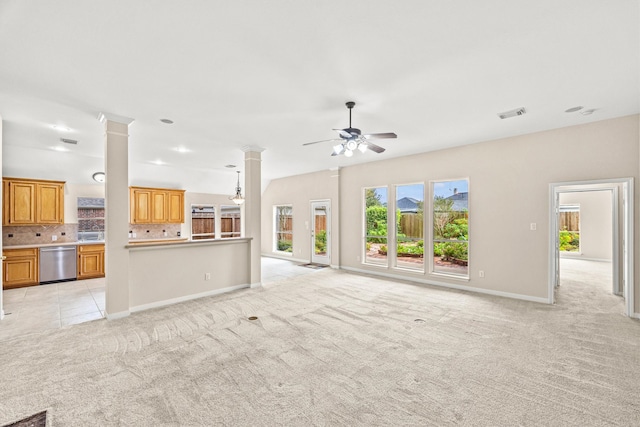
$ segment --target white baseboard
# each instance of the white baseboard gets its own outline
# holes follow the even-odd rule
[[[115,320],[130,316],[130,311],[122,311],[124,312],[119,312],[111,314],[112,313],[106,313],[106,319],[109,320]]]
[[[358,273],[384,277],[399,280],[406,281],[435,286],[448,288],[503,297],[540,303],[549,304],[549,302],[547,298],[536,297],[525,295],[493,290],[479,288],[468,286],[435,281],[431,280],[395,275],[394,274],[365,270],[343,266],[341,269]]]
[[[250,284],[240,284],[242,285],[237,285],[190,295],[183,296],[166,300],[159,301],[141,305],[129,308],[131,312],[137,312],[166,306],[195,299],[221,294],[245,288],[249,288]]]
[[[640,313],[632,313],[629,317],[637,319],[640,319]]]
[[[253,288],[257,288],[262,287],[262,283],[260,282],[256,282],[258,283],[251,283],[249,287],[253,289]]]
[[[284,255],[279,255],[275,253],[262,253],[261,256],[271,258],[285,260],[293,262],[306,263],[311,262],[307,259],[300,259],[294,258],[290,256]]]

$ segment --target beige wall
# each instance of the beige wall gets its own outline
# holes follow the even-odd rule
[[[560,193],[560,204],[580,205],[580,251],[578,256],[585,259],[606,260],[610,261],[612,258],[612,196],[611,191],[591,191],[587,192]],[[563,256],[574,256],[574,253],[567,253]]]
[[[105,189],[104,184],[96,184],[88,185],[65,183],[64,206],[64,216],[65,224],[74,223],[78,223],[77,214],[78,213],[77,206],[77,197],[101,198],[105,198]]]
[[[131,311],[136,311],[230,290],[249,286],[249,256],[250,240],[245,238],[222,241],[207,241],[146,247],[130,247],[129,252],[129,306]]]
[[[340,201],[340,266],[425,281],[472,288],[540,300],[548,299],[549,217],[549,183],[627,177],[639,178],[639,115],[626,117],[481,143],[445,150],[341,168],[339,193]],[[362,197],[364,187],[393,185],[422,182],[429,188],[429,181],[469,178],[470,280],[445,278],[428,273],[414,273],[365,265],[357,259],[362,256]],[[279,180],[265,190],[263,212],[263,240],[271,244],[272,224],[272,205],[278,203],[301,203],[319,193],[330,191],[330,180],[311,179],[310,174]],[[638,184],[635,185],[635,224],[638,217]],[[310,245],[303,241],[297,243],[296,255]],[[636,263],[636,300],[640,295],[637,278],[640,266]],[[635,248],[637,252],[640,226],[636,228]],[[301,212],[303,220],[309,216],[308,209]],[[536,231],[530,231],[530,223],[537,223]],[[264,245],[263,252],[270,251],[272,246]],[[479,270],[485,271],[485,278],[479,278]],[[294,217],[300,214],[294,207]],[[396,143],[402,144],[402,136]]]
[[[302,261],[311,261],[311,231],[312,223],[310,202],[316,200],[331,200],[331,266],[340,266],[340,217],[339,194],[340,170],[328,170],[271,181],[263,194],[261,216],[262,214],[262,255],[281,256],[283,254],[274,252],[274,222],[273,212],[276,205],[293,205],[293,251],[291,258]]]

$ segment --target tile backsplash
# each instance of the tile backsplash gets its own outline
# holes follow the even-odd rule
[[[70,224],[60,225],[18,226],[6,226],[2,228],[2,245],[7,247],[19,245],[34,245],[77,242],[78,238],[78,224]],[[129,224],[129,230],[136,235],[135,239],[152,239],[176,237],[181,230],[181,224],[151,224],[135,225]],[[52,236],[56,236],[56,240],[53,240]]]
[[[142,224],[132,225],[130,224],[129,230],[137,236],[130,238],[141,239],[150,239],[178,237],[178,234],[181,230],[181,224]]]
[[[65,243],[73,242],[77,241],[78,224],[65,224],[63,225],[49,225],[27,226],[6,226],[2,228],[2,242],[3,246],[8,246],[38,244]],[[55,236],[57,240],[53,240],[52,236]]]

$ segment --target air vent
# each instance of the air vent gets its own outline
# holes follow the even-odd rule
[[[511,117],[520,116],[526,114],[526,111],[524,107],[520,108],[501,113],[497,115],[502,119],[510,118]]]
[[[78,144],[78,141],[76,140],[64,138],[60,138],[60,142],[61,141],[64,143],[76,145]]]

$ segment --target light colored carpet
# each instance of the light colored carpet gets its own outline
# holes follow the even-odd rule
[[[608,287],[580,284],[581,268],[574,266],[573,278],[564,279],[556,306],[419,286],[327,269],[269,284],[263,289],[246,290],[141,313],[116,321],[101,320],[0,342],[0,426],[48,408],[53,426],[266,426],[403,425],[426,426],[565,426],[640,425],[640,322],[622,316],[622,299],[608,294]]]

